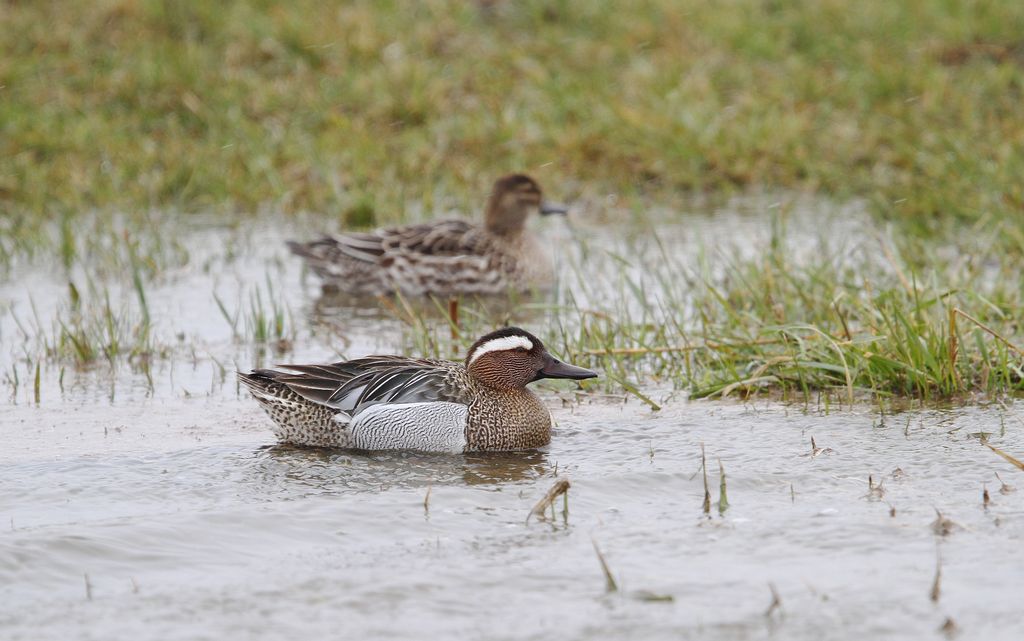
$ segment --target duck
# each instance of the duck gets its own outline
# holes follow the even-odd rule
[[[507,327],[484,335],[474,342],[463,361],[412,358],[398,355],[380,355],[321,365],[281,365],[279,369],[258,369],[237,375],[271,419],[278,442],[294,445],[359,450],[409,450],[456,453],[533,450],[550,444],[552,417],[544,403],[527,385],[542,379],[591,379],[598,373],[556,359],[536,336],[518,327]]]
[[[533,178],[521,173],[501,177],[494,184],[487,202],[482,226],[459,218],[377,229],[370,232],[353,232],[325,236],[310,242],[287,241],[290,251],[303,259],[308,267],[321,278],[325,291],[356,295],[381,296],[397,292],[407,296],[499,295],[514,291],[541,291],[550,287],[555,277],[550,257],[540,242],[525,226],[532,215],[568,214],[567,206],[545,200],[540,186]]]

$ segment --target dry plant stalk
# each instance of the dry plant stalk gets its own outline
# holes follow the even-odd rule
[[[705,448],[703,443],[701,443],[701,458],[703,478],[704,494],[702,508],[703,514],[710,514],[710,504],[711,506],[707,474]]]
[[[1000,494],[1006,495],[1014,492],[1015,488],[1005,483],[999,475],[998,472],[994,472],[995,476],[1000,483]]]
[[[546,511],[553,506],[555,500],[561,495],[566,495],[571,483],[565,477],[557,480],[544,496],[532,509],[527,517],[527,524],[531,517],[535,516],[540,520],[547,520]]]
[[[941,594],[941,555],[937,556],[936,569],[930,593],[930,600],[936,603],[939,601]]]
[[[1000,449],[995,447],[984,441],[982,441],[984,445],[1016,467],[1024,472],[1024,463],[1018,459]]]
[[[603,555],[594,539],[592,537],[592,544],[606,580],[606,592],[614,592],[618,591],[618,586]]]
[[[720,471],[720,498],[718,504],[718,510],[720,515],[723,515],[725,511],[729,508],[729,504],[727,496],[726,474],[720,458],[718,460]]]
[[[459,319],[459,299],[455,297],[448,298],[448,314],[450,323],[451,335],[451,340],[458,340],[460,332]]]
[[[956,308],[951,307],[949,310],[949,347],[950,369],[955,385],[959,389],[962,384],[956,368],[956,364],[959,348],[957,336],[956,317]]]
[[[775,611],[781,608],[781,598],[774,584],[770,582],[768,585],[770,589],[772,598],[771,602],[765,613],[765,617],[771,617]]]
[[[935,507],[936,518],[931,525],[933,531],[937,536],[944,537],[950,535],[952,532],[960,527],[957,523],[946,517]]]
[[[954,312],[970,321],[987,333],[994,337],[1020,356],[1024,357],[1024,350],[1014,344],[994,330],[989,327],[969,314],[963,311],[958,308],[954,308]]]

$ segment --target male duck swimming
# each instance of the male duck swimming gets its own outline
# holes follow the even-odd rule
[[[511,326],[483,336],[470,348],[464,362],[418,359],[401,356],[372,356],[333,364],[281,366],[291,372],[262,369],[237,374],[275,423],[274,433],[281,442],[303,445],[371,450],[402,449],[455,452],[528,450],[549,444],[552,418],[542,401],[525,386],[542,378],[586,379],[598,376],[595,372],[559,361],[547,351],[541,341],[527,331]]]
[[[309,267],[322,278],[325,286],[350,294],[381,295],[398,291],[406,295],[502,294],[512,290],[524,291],[549,287],[554,279],[550,258],[536,238],[526,228],[527,219],[534,214],[566,214],[566,206],[544,201],[539,184],[527,175],[513,174],[496,180],[486,207],[483,227],[458,218],[380,229],[370,232],[351,232],[304,243],[288,242],[291,251],[304,258]]]

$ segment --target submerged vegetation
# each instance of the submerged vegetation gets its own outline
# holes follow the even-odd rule
[[[456,322],[446,300],[422,306],[397,298],[382,305],[405,324],[409,351],[447,357],[461,353],[470,337],[500,322],[520,322],[540,331],[556,352],[604,370],[606,383],[658,406],[645,385],[716,397],[770,391],[791,399],[825,389],[837,401],[907,395],[929,399],[1016,392],[1022,388],[1024,290],[1017,267],[1024,253],[1024,95],[1024,3],[866,2],[853,9],[838,0],[807,2],[631,0],[627,2],[358,2],[329,7],[303,0],[286,5],[236,0],[211,5],[160,0],[103,0],[93,4],[14,3],[0,15],[0,272],[45,263],[61,283],[90,283],[81,296],[73,285],[50,319],[8,308],[4,343],[17,336],[15,380],[38,379],[41,360],[80,366],[172,354],[174,319],[151,318],[146,292],[179,269],[203,270],[170,226],[212,211],[242,227],[256,210],[283,218],[314,211],[321,229],[391,223],[479,202],[494,176],[512,169],[532,172],[557,197],[574,201],[585,218],[650,224],[647,208],[674,209],[697,193],[717,198],[752,189],[827,194],[837,202],[863,202],[880,228],[806,248],[782,226],[765,245],[730,251],[704,245],[695,261],[680,260],[657,242],[641,251],[574,261],[552,304],[521,300],[514,313],[491,302],[461,301]],[[278,282],[268,281],[216,302],[236,342],[287,349],[299,331]]]

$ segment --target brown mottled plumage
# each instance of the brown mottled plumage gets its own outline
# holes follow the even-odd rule
[[[352,294],[381,295],[397,291],[409,295],[500,294],[512,290],[542,289],[550,285],[553,277],[550,260],[535,237],[526,230],[526,221],[534,212],[542,214],[566,213],[565,207],[543,201],[541,188],[531,177],[514,173],[496,181],[487,203],[483,226],[457,219],[379,229],[371,232],[350,232],[305,243],[288,242],[292,252],[304,258],[309,267],[322,278],[325,286]]]
[[[542,378],[582,379],[597,376],[594,372],[560,362],[548,353],[539,339],[519,328],[505,328],[484,336],[473,345],[464,362],[407,358],[399,356],[376,356],[325,365],[285,365],[291,372],[260,370],[238,376],[275,422],[275,433],[280,441],[302,445],[364,449],[411,449],[458,452],[524,450],[545,446],[550,440],[551,416],[541,400],[525,386]]]

